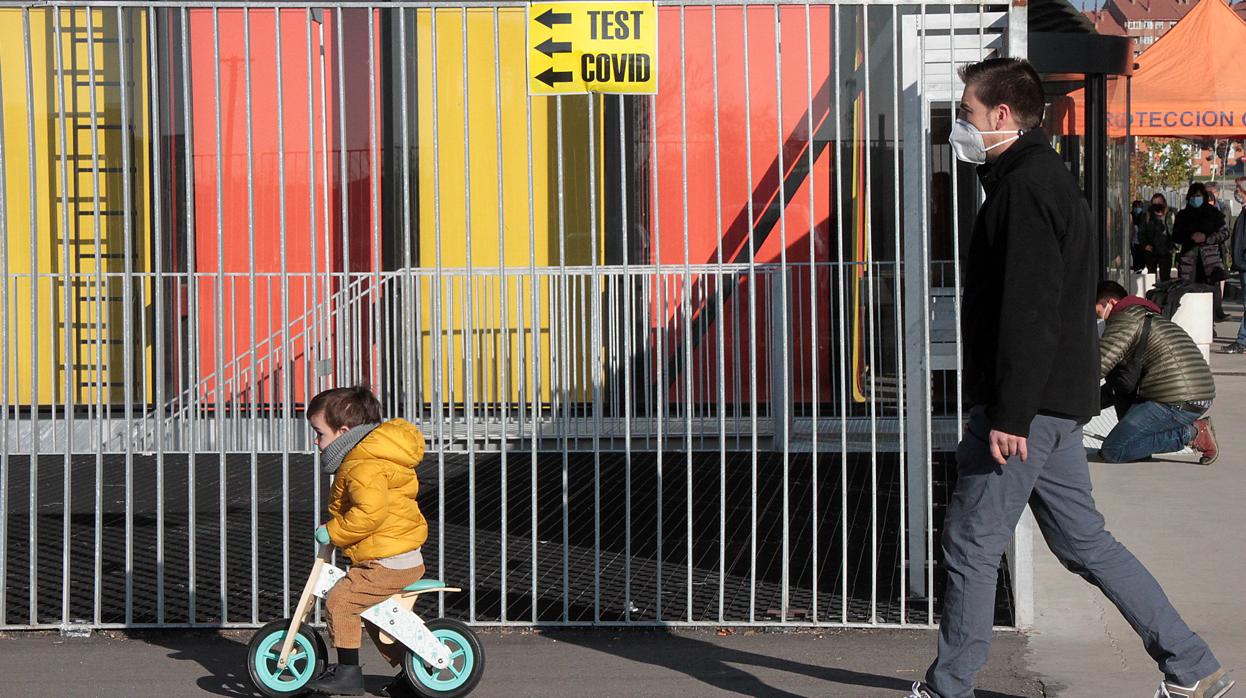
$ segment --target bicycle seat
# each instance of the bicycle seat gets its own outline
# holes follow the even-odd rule
[[[440,580],[434,579],[422,579],[405,587],[403,591],[412,592],[422,592],[445,587],[445,583]]]

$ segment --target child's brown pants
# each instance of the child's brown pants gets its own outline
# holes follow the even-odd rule
[[[361,614],[369,608],[384,601],[408,585],[422,578],[426,567],[422,565],[408,569],[390,569],[373,560],[352,565],[344,578],[336,583],[325,598],[324,606],[327,616],[327,625],[334,648],[355,649],[360,648],[362,640]],[[368,631],[381,653],[391,665],[397,665],[401,658],[403,650],[400,644],[386,644],[379,642],[379,632],[369,623]]]

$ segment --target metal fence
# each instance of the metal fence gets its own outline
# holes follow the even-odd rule
[[[937,133],[958,96],[956,66],[996,54],[1024,55],[1025,7],[956,3],[658,1],[657,95],[528,96],[526,71],[532,52],[523,2],[326,4],[196,2],[0,3],[0,232],[4,233],[0,334],[0,628],[253,625],[288,613],[310,563],[326,492],[302,407],[323,388],[366,382],[380,394],[386,415],[416,422],[430,439],[419,501],[430,521],[429,573],[464,585],[468,593],[439,600],[437,611],[489,624],[737,624],[932,625],[940,571],[935,544],[960,424],[958,285],[962,219],[977,194]],[[1013,561],[1001,576],[1000,623],[1014,623],[1010,580],[1028,574]]]

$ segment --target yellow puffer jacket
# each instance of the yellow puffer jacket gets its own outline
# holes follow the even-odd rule
[[[330,519],[326,525],[331,541],[356,563],[401,554],[421,547],[427,539],[427,523],[416,502],[419,486],[415,470],[425,454],[425,439],[417,427],[403,419],[395,419],[382,424],[366,436],[345,457],[335,476],[329,507]]]

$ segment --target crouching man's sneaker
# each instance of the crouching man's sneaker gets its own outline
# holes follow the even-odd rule
[[[1226,695],[1236,682],[1223,669],[1219,669],[1214,674],[1199,681],[1192,686],[1186,687],[1167,681],[1161,681],[1154,698],[1219,698]]]
[[[912,686],[910,694],[907,695],[906,698],[937,698],[937,696],[919,682],[915,682]]]
[[[1197,431],[1195,438],[1190,442],[1190,447],[1201,453],[1200,464],[1207,465],[1213,464],[1218,455],[1218,448],[1213,426],[1210,418],[1202,418],[1195,421],[1194,425]]]
[[[1222,353],[1229,354],[1239,354],[1246,353],[1246,347],[1239,343],[1235,342],[1226,346],[1222,351]]]

